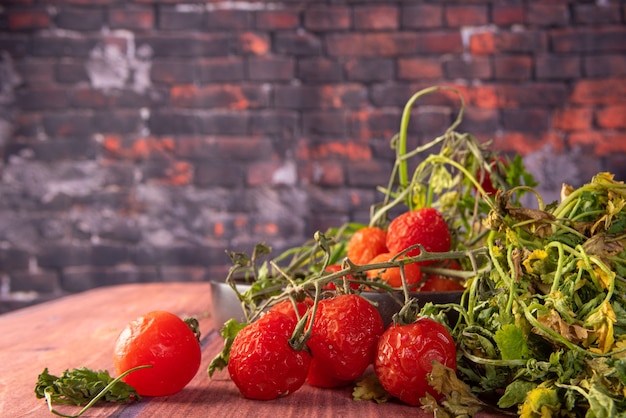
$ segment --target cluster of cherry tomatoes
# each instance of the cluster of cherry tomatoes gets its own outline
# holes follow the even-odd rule
[[[233,342],[228,363],[229,374],[243,396],[247,398],[267,400],[285,396],[299,389],[305,383],[315,387],[332,388],[349,385],[362,376],[371,364],[380,383],[389,394],[408,404],[415,405],[428,393],[437,399],[441,396],[426,382],[434,360],[456,371],[456,351],[455,342],[445,326],[432,319],[423,317],[406,324],[392,323],[385,329],[379,311],[363,296],[353,293],[343,293],[319,300],[316,305],[312,299],[286,300],[275,305],[259,319],[248,325],[238,333]],[[421,247],[428,252],[445,252],[450,250],[451,238],[446,221],[436,209],[425,208],[404,213],[392,221],[387,230],[376,227],[368,227],[357,231],[348,242],[347,255],[354,264],[374,264],[388,261],[400,254],[410,257],[419,255]],[[403,286],[399,267],[367,270],[367,276],[373,280],[382,280],[392,287]],[[424,284],[420,267],[436,262],[431,260],[404,265],[405,282],[410,287]],[[436,278],[456,284],[455,290],[463,287],[450,279]],[[339,270],[340,266],[332,265],[327,270],[331,272]],[[405,251],[417,244],[421,246]],[[294,332],[299,327],[302,333]]]
[[[445,326],[429,318],[419,318],[409,324],[393,323],[385,329],[380,313],[370,301],[356,293],[338,293],[315,303],[309,296],[298,299],[288,299],[274,305],[258,319],[244,327],[235,337],[229,354],[228,373],[243,396],[251,399],[270,400],[293,393],[305,384],[322,388],[334,388],[349,385],[362,376],[368,367],[372,365],[380,383],[387,392],[408,404],[415,405],[428,393],[437,399],[440,395],[426,382],[434,361],[456,370],[456,354],[455,343]],[[143,396],[161,396],[176,393],[186,386],[196,374],[200,366],[201,352],[198,339],[186,322],[169,312],[155,311],[135,319],[120,334],[114,350],[114,366],[118,374],[141,365],[152,365],[127,375],[123,380]],[[403,256],[417,256],[422,248],[429,252],[449,252],[451,239],[446,222],[437,209],[426,208],[404,213],[392,221],[387,230],[375,227],[362,228],[353,235],[348,245],[348,258],[355,264],[372,264],[388,261],[403,251]],[[424,281],[420,266],[432,264],[433,260],[404,264],[406,285],[427,287],[431,280],[455,283],[451,279],[430,277]],[[392,287],[401,287],[402,281],[398,267],[367,270],[367,276],[373,280],[382,280]],[[405,251],[417,243],[422,247]]]

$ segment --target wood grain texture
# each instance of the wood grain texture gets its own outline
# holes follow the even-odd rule
[[[113,375],[112,352],[116,338],[126,324],[136,317],[152,310],[167,310],[182,316],[192,315],[199,319],[202,335],[203,361],[198,374],[184,390],[174,395],[160,398],[145,398],[140,402],[127,405],[104,405],[93,408],[84,416],[95,417],[264,417],[269,416],[292,417],[378,417],[382,414],[400,417],[431,417],[419,408],[393,402],[381,405],[370,402],[360,402],[351,400],[351,388],[327,390],[306,386],[291,395],[272,401],[256,401],[243,399],[225,371],[218,372],[210,380],[205,371],[211,359],[221,350],[222,340],[210,315],[210,287],[208,283],[152,283],[148,284],[131,284],[99,288],[0,316],[0,417],[51,417],[44,400],[35,398],[34,389],[38,374],[47,366],[51,374],[61,374],[64,370],[83,366],[95,369],[108,369]],[[68,413],[77,413],[77,409],[59,405],[58,410]],[[496,417],[484,413],[482,417]]]

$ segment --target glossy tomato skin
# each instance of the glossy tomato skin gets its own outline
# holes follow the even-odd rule
[[[306,350],[296,350],[290,346],[289,342],[296,325],[295,319],[291,316],[278,311],[270,311],[259,319],[247,326],[238,333],[232,345],[228,365],[228,370],[231,378],[243,396],[250,399],[263,400],[272,400],[293,393],[304,384],[311,358]]]
[[[420,244],[427,252],[445,252],[450,250],[451,244],[451,235],[446,221],[441,213],[437,209],[430,207],[426,207],[403,213],[390,222],[387,233],[386,244],[391,253],[396,254],[414,245]],[[420,254],[420,249],[416,248],[407,252],[407,256],[416,256]],[[436,262],[431,260],[418,262],[422,265],[427,265]]]
[[[391,395],[410,405],[419,405],[422,397],[429,393],[439,400],[443,396],[436,392],[428,383],[426,379],[428,373],[432,372],[432,362],[437,361],[456,371],[456,349],[454,340],[443,325],[429,318],[420,318],[414,323],[407,325],[399,325],[393,324],[388,327],[379,340],[376,358],[374,364],[374,370],[383,388]]]
[[[195,376],[199,368],[201,360],[201,348],[196,336],[182,319],[173,313],[162,311],[152,311],[130,322],[120,334],[115,345],[113,357],[114,367],[118,375],[131,368],[143,365],[151,365],[151,368],[136,370],[122,379],[133,388],[142,396],[164,396],[176,393],[183,389]]]
[[[309,372],[312,377],[307,379],[308,384],[329,387],[333,386],[319,384],[320,381],[335,382],[334,386],[344,384],[361,376],[365,370],[373,361],[376,351],[377,342],[384,329],[382,319],[377,309],[367,299],[355,294],[343,294],[319,301],[316,314],[313,321],[312,334],[307,344],[313,357]]]

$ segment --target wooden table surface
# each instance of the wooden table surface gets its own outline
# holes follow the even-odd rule
[[[223,342],[211,317],[210,283],[149,283],[103,287],[0,315],[0,417],[51,417],[44,400],[35,398],[34,389],[38,375],[47,367],[50,373],[58,375],[65,370],[84,366],[93,369],[107,369],[113,376],[112,351],[116,338],[125,325],[136,317],[152,310],[167,310],[182,316],[194,316],[199,319],[202,335],[201,341],[203,360],[197,375],[187,387],[175,395],[157,398],[144,398],[139,402],[126,405],[103,405],[92,408],[83,416],[140,417],[261,417],[265,416],[296,417],[365,417],[393,416],[430,417],[422,409],[393,402],[379,405],[373,402],[352,401],[350,388],[334,390],[314,388],[305,384],[299,391],[278,400],[258,401],[244,399],[230,379],[227,370],[216,373],[211,380],[205,372],[210,360],[221,350]],[[58,410],[68,414],[77,413],[78,409],[58,405]],[[481,417],[495,417],[499,415],[480,413]]]

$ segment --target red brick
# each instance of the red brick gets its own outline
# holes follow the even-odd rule
[[[549,145],[558,144],[559,140],[559,137],[549,133],[523,132],[511,132],[506,131],[494,135],[494,148],[503,152],[508,152],[521,155],[526,155],[542,149]]]
[[[105,108],[110,106],[112,102],[109,96],[100,90],[97,90],[87,86],[78,86],[70,91],[70,101],[73,106],[79,108],[90,108],[94,109],[99,108]]]
[[[300,24],[300,17],[297,10],[263,10],[256,12],[255,17],[256,15],[255,28],[263,30],[277,30],[296,29]]]
[[[495,3],[492,7],[492,15],[493,23],[497,25],[504,26],[508,26],[516,24],[521,24],[525,22],[525,7],[521,4],[507,4]]]
[[[250,161],[262,159],[271,159],[273,151],[272,139],[266,137],[250,136],[177,136],[175,144],[175,151],[177,156],[186,159],[191,159],[200,160],[212,163],[216,161]]]
[[[327,161],[323,160],[315,161],[310,161],[308,160],[304,163],[298,165],[299,176],[300,180],[306,184],[312,184],[320,186],[340,187],[345,184],[345,176],[343,170],[343,164],[339,161]]]
[[[293,79],[295,71],[295,64],[293,59],[289,57],[275,56],[264,56],[262,57],[252,57],[248,58],[248,76],[250,80],[259,81],[288,81]]]
[[[602,4],[573,4],[574,12],[574,20],[576,23],[589,24],[618,24],[621,22],[620,13],[620,6],[617,4],[604,3]]]
[[[570,100],[573,104],[592,105],[610,105],[626,102],[626,79],[620,78],[615,79],[597,80],[579,80],[574,84],[572,93]]]
[[[245,32],[243,33],[237,34],[236,38],[237,44],[235,46],[240,54],[265,55],[270,49],[270,42],[269,35],[264,33]]]
[[[469,41],[469,50],[472,54],[483,55],[494,54],[496,49],[496,41],[495,34],[490,31],[485,31],[472,34]]]
[[[92,31],[97,30],[103,27],[106,21],[106,16],[105,11],[101,8],[97,8],[93,7],[89,8],[81,7],[61,7],[58,12],[55,18],[56,24],[59,28],[80,31]]]
[[[341,81],[343,77],[343,71],[341,65],[337,60],[333,60],[323,57],[311,57],[309,58],[303,58],[298,61],[297,76],[304,81],[333,82]]]
[[[497,102],[499,107],[507,108],[528,107],[559,107],[568,101],[568,96],[569,88],[563,83],[535,83],[522,85],[518,83],[510,84],[499,84],[493,88],[497,95]]]
[[[297,32],[281,31],[275,34],[274,44],[274,48],[277,53],[295,56],[295,57],[310,56],[317,56],[322,54],[322,42],[320,38],[314,34],[306,32]]]
[[[180,85],[172,87],[170,93],[172,105],[176,107],[224,108],[233,109],[243,109],[263,107],[268,105],[269,99],[268,94],[261,86],[220,84],[216,85],[197,86],[195,85]]]
[[[350,160],[359,161],[370,160],[372,156],[369,145],[353,142],[346,142],[341,139],[336,141],[332,141],[316,142],[300,148],[297,154],[299,159],[308,160],[321,160],[337,158],[345,160]]]
[[[231,53],[232,41],[232,35],[229,33],[188,34],[184,35],[179,33],[173,34],[163,34],[162,32],[148,35],[143,33],[136,37],[136,43],[139,47],[145,45],[151,48],[153,54],[153,58],[164,57],[190,57],[213,56],[227,56]]]
[[[146,30],[154,28],[155,22],[154,9],[150,7],[132,6],[126,6],[122,8],[113,8],[109,10],[109,24],[112,29],[125,29]]]
[[[19,31],[24,30],[43,29],[49,27],[51,23],[51,18],[49,14],[46,10],[26,10],[22,11],[18,10],[8,10],[6,20],[7,18],[8,29]]]
[[[47,85],[39,88],[22,89],[17,92],[16,97],[16,102],[20,109],[27,110],[44,110],[63,109],[67,107],[69,104],[67,90],[65,89]]]
[[[503,129],[506,131],[529,132],[545,132],[550,126],[550,115],[543,109],[531,108],[533,109],[524,108],[522,109],[505,109],[501,111],[501,117]]]
[[[596,117],[597,123],[601,128],[606,129],[626,129],[626,103],[621,105],[613,105],[604,107],[596,111]]]
[[[205,14],[206,18],[205,27],[210,31],[217,31],[226,30],[231,31],[251,29],[253,27],[254,17],[253,12],[247,10],[231,9],[221,9],[217,8],[206,12]]]
[[[526,14],[526,21],[528,25],[545,26],[564,26],[570,23],[570,17],[567,4],[562,4],[528,3]]]
[[[447,26],[452,27],[485,25],[485,24],[489,23],[488,11],[489,12],[487,5],[446,5],[444,14]]]
[[[355,84],[342,84],[340,85],[276,86],[274,93],[275,107],[289,109],[308,109],[319,108],[323,109],[334,108],[358,108],[363,106],[367,101],[367,91],[364,86]]]
[[[348,59],[344,65],[346,75],[348,80],[365,82],[386,81],[394,78],[394,64],[391,59],[361,58]]]
[[[27,59],[15,61],[15,66],[22,82],[33,87],[39,86],[44,87],[49,87],[55,79],[55,68],[54,63],[56,60],[45,59],[43,60],[26,58]],[[83,71],[84,74],[84,65],[82,65]]]
[[[354,28],[358,30],[391,30],[399,28],[399,11],[397,7],[384,5],[366,5],[364,6],[355,6],[353,9]]]
[[[588,107],[568,107],[570,106],[554,110],[553,119],[553,127],[566,132],[572,131],[591,130],[593,123],[593,110]]]
[[[624,55],[613,54],[609,55],[594,55],[592,56],[583,56],[583,62],[584,72],[585,76],[593,78],[604,78],[621,77],[626,76],[626,56]]]
[[[547,36],[544,32],[531,30],[516,32],[500,31],[495,34],[495,49],[496,53],[535,53],[548,51],[548,40]]]
[[[261,186],[274,184],[274,177],[275,173],[283,168],[283,163],[280,161],[260,161],[249,164],[246,175],[246,184],[249,186]]]
[[[538,79],[551,79],[558,80],[579,78],[581,75],[581,62],[580,57],[576,56],[552,55],[545,55],[535,56],[535,74]]]
[[[594,27],[586,27],[585,26],[555,30],[550,32],[550,40],[553,50],[558,53],[591,53],[595,54],[600,53],[626,52],[626,27],[620,26]]]
[[[482,86],[473,86],[466,91],[464,95],[465,99],[468,104],[479,108],[490,109],[498,108],[500,105],[500,101],[497,87],[488,85]]]
[[[479,56],[472,56],[468,57],[454,57],[443,62],[446,76],[449,79],[489,79],[493,77],[491,58]]]
[[[587,132],[578,132],[570,134],[568,138],[570,146],[584,146],[591,147],[593,154],[597,157],[608,157],[613,155],[626,153],[626,133],[620,132],[611,132],[589,131]]]
[[[460,33],[453,31],[434,31],[422,33],[406,32],[384,33],[361,33],[333,34],[327,38],[327,49],[330,56],[338,56],[389,57],[412,54],[431,54],[460,53],[463,49]]]
[[[443,77],[442,65],[439,59],[435,58],[430,58],[412,57],[410,58],[399,58],[397,62],[398,73],[397,76],[399,80],[413,80],[436,79]]]
[[[496,55],[494,58],[494,75],[497,80],[507,80],[524,81],[528,80],[532,77],[533,61],[531,57],[519,55],[509,56]]]
[[[490,109],[471,107],[466,107],[464,113],[462,121],[457,130],[459,132],[467,132],[477,136],[482,134],[486,134],[489,137],[493,136],[500,126],[499,115],[499,109]]]
[[[347,165],[347,185],[354,187],[369,187],[373,188],[382,185],[387,184],[391,170],[391,168],[387,162],[368,161],[360,160],[355,160],[348,164]]]
[[[398,132],[399,124],[401,116],[400,110],[389,108],[381,109],[373,108],[351,112],[350,117],[350,136],[355,139],[363,141],[369,141],[374,138],[381,138],[388,141],[394,135]]]
[[[417,5],[407,5],[403,7],[400,18],[402,27],[406,29],[415,29],[438,28],[443,27],[443,7],[427,4],[419,4]]]
[[[315,112],[308,112],[302,116],[302,129],[303,135],[317,139],[322,138],[339,138],[346,137],[347,131],[347,121],[345,113],[334,111],[317,111]]]
[[[205,28],[206,17],[203,11],[195,9],[181,9],[171,6],[166,6],[164,5],[158,8],[158,28],[164,30],[201,30]],[[125,16],[118,16],[115,20],[119,19],[118,24],[126,25],[131,24]],[[123,14],[125,8],[117,9],[118,14]]]
[[[314,4],[307,8],[304,13],[304,27],[309,30],[314,31],[325,31],[342,29],[346,29],[350,28],[351,20],[350,8],[345,6],[331,6]]]

